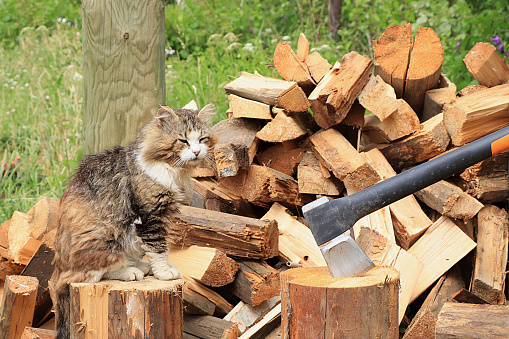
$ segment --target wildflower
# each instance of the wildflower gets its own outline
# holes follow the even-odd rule
[[[501,42],[500,38],[498,35],[496,36],[495,37],[491,39],[493,43],[495,46],[500,44]]]
[[[224,34],[224,39],[231,43],[237,42],[238,40],[237,36],[233,33],[231,32]]]
[[[26,88],[30,86],[29,83],[25,83],[24,86]]]
[[[255,52],[253,51],[257,48],[251,43],[246,43],[244,47],[243,46],[243,50],[249,53]]]
[[[236,50],[240,47],[240,43],[236,42],[231,43],[228,47],[227,45],[226,49],[228,51],[232,51]]]
[[[461,43],[459,40],[456,44],[456,47],[459,48],[461,44]]]
[[[497,48],[498,51],[503,54],[504,52],[504,45],[502,42]]]
[[[60,16],[58,19],[57,17],[57,22],[60,23],[62,22],[62,18]]]
[[[211,35],[208,40],[210,42],[216,41],[220,39],[222,37],[220,36],[222,35],[215,33]]]
[[[283,36],[282,40],[285,41],[290,41],[290,36]]]

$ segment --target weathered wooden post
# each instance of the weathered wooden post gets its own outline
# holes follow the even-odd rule
[[[92,154],[116,145],[126,145],[134,139],[137,130],[150,119],[160,105],[165,103],[165,53],[164,3],[160,0],[82,0],[83,28],[83,54],[84,98],[83,109],[84,139],[83,154]]]

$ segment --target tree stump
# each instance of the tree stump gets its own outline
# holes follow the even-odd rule
[[[287,270],[281,274],[282,293],[282,328],[283,338],[399,338],[398,307],[399,274],[396,269],[388,267],[375,267],[354,277],[342,278],[334,278],[327,267],[304,267]]]
[[[142,281],[126,282],[113,280],[103,281],[94,284],[88,283],[77,283],[71,284],[71,339],[85,338],[103,339],[148,338],[183,338],[183,319],[182,292],[183,280],[163,281],[150,277]]]

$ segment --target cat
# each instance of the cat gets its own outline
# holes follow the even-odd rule
[[[94,155],[85,156],[80,163],[60,201],[59,220],[54,244],[55,252],[55,263],[50,285],[56,306],[57,338],[70,338],[70,315],[69,284],[82,282],[93,283],[105,279],[115,279],[127,281],[140,280],[147,274],[153,273],[156,278],[162,280],[178,279],[182,276],[175,266],[168,262],[168,248],[166,236],[166,228],[171,218],[179,209],[179,205],[185,202],[191,183],[191,171],[202,159],[206,159],[209,151],[217,141],[217,136],[210,131],[210,121],[215,111],[214,105],[210,104],[199,110],[177,109],[161,106],[154,118],[139,130],[135,139],[127,148],[118,146]],[[139,261],[145,254],[149,263]]]

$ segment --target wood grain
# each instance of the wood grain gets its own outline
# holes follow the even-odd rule
[[[153,116],[161,104],[165,104],[165,71],[164,49],[165,43],[164,16],[163,2],[156,0],[137,1],[113,0],[111,1],[83,1],[83,73],[84,77],[83,108],[84,139],[83,148],[84,154],[93,154],[116,145],[125,146],[133,140],[139,128]]]

